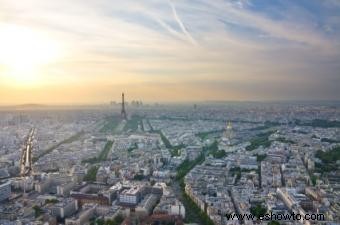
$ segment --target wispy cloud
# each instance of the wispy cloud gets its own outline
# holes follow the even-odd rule
[[[191,35],[187,30],[183,23],[179,17],[176,10],[174,3],[173,4],[172,0],[168,0],[169,3],[171,7],[173,14],[174,18],[180,27],[182,31],[188,39],[192,44],[197,45],[196,41],[194,39]]]

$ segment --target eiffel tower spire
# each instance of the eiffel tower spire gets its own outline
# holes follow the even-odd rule
[[[127,114],[125,108],[125,104],[124,93],[122,93],[122,104],[121,115],[122,119],[126,120],[127,118]]]

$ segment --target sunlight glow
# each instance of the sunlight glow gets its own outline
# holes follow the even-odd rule
[[[56,60],[60,54],[60,47],[57,42],[54,41],[46,35],[27,28],[14,25],[0,25],[0,65],[4,66],[5,70],[4,78],[17,85],[19,84],[24,85],[31,85],[39,82],[39,71],[43,66]]]

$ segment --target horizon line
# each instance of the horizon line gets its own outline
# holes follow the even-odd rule
[[[311,100],[282,100],[279,99],[275,100],[208,100],[196,101],[192,100],[192,101],[188,100],[178,101],[147,101],[137,100],[143,102],[143,104],[150,105],[159,104],[168,105],[177,104],[181,104],[214,103],[319,103],[326,103],[324,102],[333,103],[340,103],[340,100],[331,99]],[[86,102],[63,103],[28,103],[8,104],[4,104],[0,103],[0,107],[30,107],[28,106],[35,107],[43,107],[74,106],[110,106],[111,102],[115,102],[117,105],[122,103],[119,101],[108,101],[106,102],[90,102],[86,103]],[[133,101],[138,101],[136,100],[132,100],[125,102],[130,103]]]

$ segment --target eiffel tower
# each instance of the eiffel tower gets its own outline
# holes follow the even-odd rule
[[[121,117],[122,119],[127,120],[127,114],[125,108],[125,104],[124,93],[122,93],[122,102]]]

